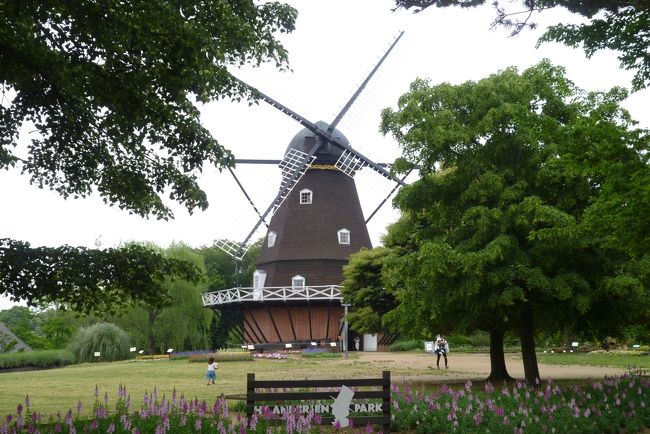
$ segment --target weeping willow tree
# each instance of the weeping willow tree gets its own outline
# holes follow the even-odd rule
[[[169,296],[171,301],[169,305],[162,307],[158,307],[141,303],[127,309],[111,320],[120,325],[131,334],[138,348],[145,348],[150,354],[163,352],[170,348],[179,351],[208,348],[210,327],[213,315],[212,311],[202,306],[201,292],[205,283],[194,283],[178,280],[166,280],[163,285]],[[188,246],[181,244],[174,244],[164,251],[165,256],[189,262],[197,267],[205,274],[205,269],[203,258]]]
[[[75,355],[78,362],[109,361],[125,360],[130,356],[129,348],[131,343],[131,339],[127,333],[115,324],[107,323],[98,323],[91,326],[82,328],[78,330],[70,344],[70,349]]]

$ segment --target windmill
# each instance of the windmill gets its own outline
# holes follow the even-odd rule
[[[298,122],[303,128],[290,141],[283,160],[236,160],[236,164],[278,164],[282,172],[282,180],[275,198],[266,209],[258,209],[232,169],[231,174],[258,216],[257,222],[242,242],[216,241],[215,245],[241,262],[253,237],[263,224],[267,229],[251,287],[230,289],[203,294],[203,306],[219,309],[223,312],[241,311],[242,322],[236,327],[243,341],[258,348],[281,345],[304,346],[335,342],[342,333],[342,298],[339,286],[343,279],[342,270],[350,255],[362,249],[372,247],[366,224],[404,181],[390,174],[386,164],[376,163],[353,148],[347,138],[336,128],[345,115],[402,36],[402,31],[332,122],[312,122],[252,86],[240,81],[262,100]],[[394,182],[394,186],[374,211],[364,219],[354,179],[355,174],[365,167]],[[377,344],[388,344],[388,336]]]

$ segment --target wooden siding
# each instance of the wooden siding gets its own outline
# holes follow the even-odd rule
[[[340,326],[343,316],[343,308],[339,305],[309,305],[307,306],[281,306],[252,308],[245,311],[244,325],[245,335],[249,343],[270,343],[308,341],[336,341],[339,333]]]

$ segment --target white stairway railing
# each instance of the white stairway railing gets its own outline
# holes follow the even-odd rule
[[[333,300],[343,300],[340,290],[341,286],[337,285],[325,285],[323,286],[308,286],[296,288],[290,287],[266,287],[262,288],[244,287],[234,288],[206,293],[202,294],[203,302],[203,306],[210,306],[227,304],[232,303],[253,302],[276,301],[300,301]]]

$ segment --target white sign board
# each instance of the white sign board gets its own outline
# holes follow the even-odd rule
[[[167,353],[172,353],[173,351],[173,349],[171,348],[167,350]]]
[[[291,343],[287,343],[286,345],[285,343],[285,348],[292,348],[292,344]]]
[[[135,352],[137,348],[135,347],[130,347],[130,352]]]
[[[94,352],[94,356],[96,357],[100,357],[100,352]]]
[[[434,352],[434,342],[432,341],[425,341],[424,344],[424,348],[425,352],[431,353]]]
[[[251,344],[247,345],[247,349],[249,350],[253,350],[254,349],[254,345],[249,345]]]
[[[578,344],[580,343],[576,342],[572,342],[572,347],[578,347]]]

